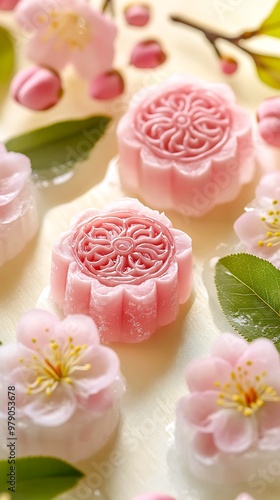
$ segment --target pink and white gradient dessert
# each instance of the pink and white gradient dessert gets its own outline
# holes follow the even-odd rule
[[[134,96],[127,112],[120,121],[117,131],[120,158],[119,171],[122,184],[129,191],[140,196],[150,205],[159,209],[173,209],[191,216],[202,216],[216,205],[231,201],[238,195],[242,184],[250,182],[254,172],[253,149],[251,133],[251,119],[249,113],[235,103],[235,95],[227,85],[218,83],[205,83],[190,76],[178,75],[170,78],[156,87],[148,87]]]
[[[124,385],[119,368],[119,359],[116,353],[108,347],[101,346],[97,329],[92,319],[84,315],[71,315],[61,321],[54,315],[46,311],[36,309],[28,312],[21,317],[17,329],[17,342],[0,347],[0,458],[7,459],[7,442],[4,438],[7,432],[7,408],[11,406],[8,402],[8,390],[15,395],[17,422],[16,428],[17,442],[17,456],[47,455],[61,458],[73,462],[77,462],[97,452],[106,442],[118,424],[120,400],[124,391]]]
[[[280,360],[278,351],[272,342],[264,338],[260,338],[250,343],[235,334],[223,333],[213,344],[210,357],[193,361],[187,366],[186,377],[190,393],[185,396],[178,402],[176,424],[176,441],[182,460],[197,478],[216,483],[225,483],[250,482],[250,478],[257,477],[256,472],[279,457],[280,447]]]
[[[237,236],[245,247],[246,252],[250,253],[259,257],[267,260],[280,269],[280,171],[274,171],[262,177],[256,189],[256,198],[249,206],[245,208],[245,212],[236,220],[233,227]]]
[[[192,287],[192,250],[191,239],[183,232],[173,228],[169,219],[163,214],[145,207],[137,199],[124,198],[109,204],[104,210],[89,209],[78,215],[71,223],[70,230],[60,235],[53,247],[50,289],[52,298],[65,314],[82,313],[90,315],[97,324],[102,342],[140,342],[150,337],[156,329],[175,320],[180,304],[186,302],[190,295]]]
[[[31,166],[29,158],[22,154],[14,152],[7,152],[6,147],[0,143],[0,266],[15,256],[22,251],[26,244],[35,234],[38,228],[38,219],[37,210],[34,193],[34,187],[31,178]]]

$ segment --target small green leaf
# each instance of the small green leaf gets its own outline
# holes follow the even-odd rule
[[[103,136],[111,118],[106,116],[92,116],[85,119],[59,122],[43,128],[37,129],[11,139],[6,142],[6,146],[9,151],[21,152],[30,158],[34,172],[41,178],[51,179],[63,175],[71,170],[76,163],[84,160],[88,157],[91,150],[99,139]]]
[[[10,81],[14,71],[14,65],[15,61],[14,54],[14,45],[13,40],[9,32],[4,28],[0,26],[0,84],[6,84]]]
[[[263,82],[273,88],[280,89],[280,58],[276,57],[263,55],[261,54],[257,54],[250,52],[250,53],[254,60],[259,77]]]
[[[273,341],[279,351],[280,349],[280,270],[267,261],[251,255],[242,253],[227,256],[219,260],[216,266],[215,281],[219,302],[227,319],[234,329],[247,340],[251,341],[259,337],[265,337]]]
[[[264,21],[261,25],[259,29],[257,30],[258,34],[268,35],[271,36],[279,38],[280,36],[280,1],[277,1],[277,2],[271,13],[269,15]]]
[[[83,473],[71,465],[59,459],[48,457],[29,457],[25,458],[17,458],[15,464],[11,463],[9,465],[8,460],[0,460],[0,492],[6,492],[11,493],[12,500],[50,500],[68,490],[73,488],[79,480],[83,477]],[[14,478],[13,473],[15,472],[16,481],[15,492],[10,489],[14,484],[8,482],[10,478],[11,482]],[[15,466],[15,470],[10,468]]]

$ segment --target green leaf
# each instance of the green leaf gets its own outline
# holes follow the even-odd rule
[[[15,59],[14,54],[14,45],[13,40],[9,32],[4,28],[0,26],[0,84],[5,84],[9,83],[13,74],[14,70]]]
[[[273,88],[280,89],[280,58],[276,57],[263,55],[250,52],[250,55],[253,57],[259,77],[263,82]]]
[[[59,459],[48,457],[29,457],[27,458],[17,458],[15,464],[9,464],[7,460],[0,460],[0,492],[7,492],[11,494],[12,500],[50,500],[68,490],[73,488],[79,480],[83,477],[83,473],[71,465]],[[14,470],[16,474],[16,480],[15,493],[8,489],[13,485],[7,482],[11,477]],[[15,470],[10,468],[15,466]]]
[[[280,1],[278,1],[272,11],[267,18],[266,18],[257,31],[258,34],[262,34],[271,36],[279,38],[280,36]]]
[[[71,170],[76,163],[84,160],[88,157],[91,150],[99,139],[103,136],[111,118],[106,116],[92,116],[85,119],[59,122],[43,128],[37,129],[11,139],[6,142],[6,146],[9,151],[21,152],[30,158],[34,172],[41,178],[51,179],[63,175]]]
[[[247,340],[251,341],[259,337],[265,337],[273,341],[279,351],[280,349],[280,271],[269,262],[249,254],[242,253],[227,256],[219,260],[216,266],[215,281],[219,302],[228,321],[237,332]]]

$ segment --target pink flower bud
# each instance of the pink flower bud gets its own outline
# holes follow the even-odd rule
[[[142,4],[132,4],[134,5],[130,5],[125,9],[124,13],[126,21],[129,25],[133,26],[142,27],[146,25],[149,22],[150,18],[150,9],[148,5]]]
[[[143,41],[138,43],[134,48],[131,54],[131,58],[130,63],[131,64],[138,68],[148,69],[149,68],[155,68],[165,62],[166,58],[166,55],[157,41],[153,40]]]
[[[0,0],[0,10],[13,10],[14,8],[17,4],[19,0]]]
[[[60,99],[63,93],[61,85],[61,81],[59,75],[48,69],[34,66],[30,68],[24,69],[15,76],[11,84],[11,94],[16,101],[22,105],[33,110],[40,111],[46,110],[54,106]]]
[[[236,72],[238,65],[236,60],[230,57],[225,56],[225,57],[222,58],[220,62],[222,72],[225,74],[230,75]]]
[[[280,148],[280,97],[276,96],[271,98],[265,99],[260,105],[257,111],[257,116],[259,131],[264,141],[273,146]]]
[[[102,74],[95,78],[92,82],[89,89],[89,94],[93,99],[104,100],[112,99],[117,97],[124,92],[124,81],[120,73],[116,70],[112,70]]]

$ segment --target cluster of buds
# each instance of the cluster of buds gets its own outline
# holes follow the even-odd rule
[[[51,9],[37,0],[0,0],[0,9],[14,10],[15,18],[21,28],[29,33],[29,38],[26,45],[26,55],[35,65],[21,70],[15,75],[11,87],[11,93],[16,102],[35,111],[44,111],[51,108],[58,103],[63,95],[62,70],[70,62],[74,67],[78,75],[88,82],[88,94],[90,98],[100,100],[114,99],[124,92],[125,86],[122,74],[114,68],[114,45],[117,33],[117,29],[115,23],[105,15],[103,6],[103,12],[96,11],[86,0],[68,0],[58,3]],[[129,63],[138,69],[155,68],[166,60],[166,56],[158,41],[149,39],[138,43],[132,50]],[[130,5],[123,10],[126,24],[135,27],[144,27],[149,23],[151,15],[149,5],[137,3]],[[112,4],[112,0],[106,2],[105,6]]]

